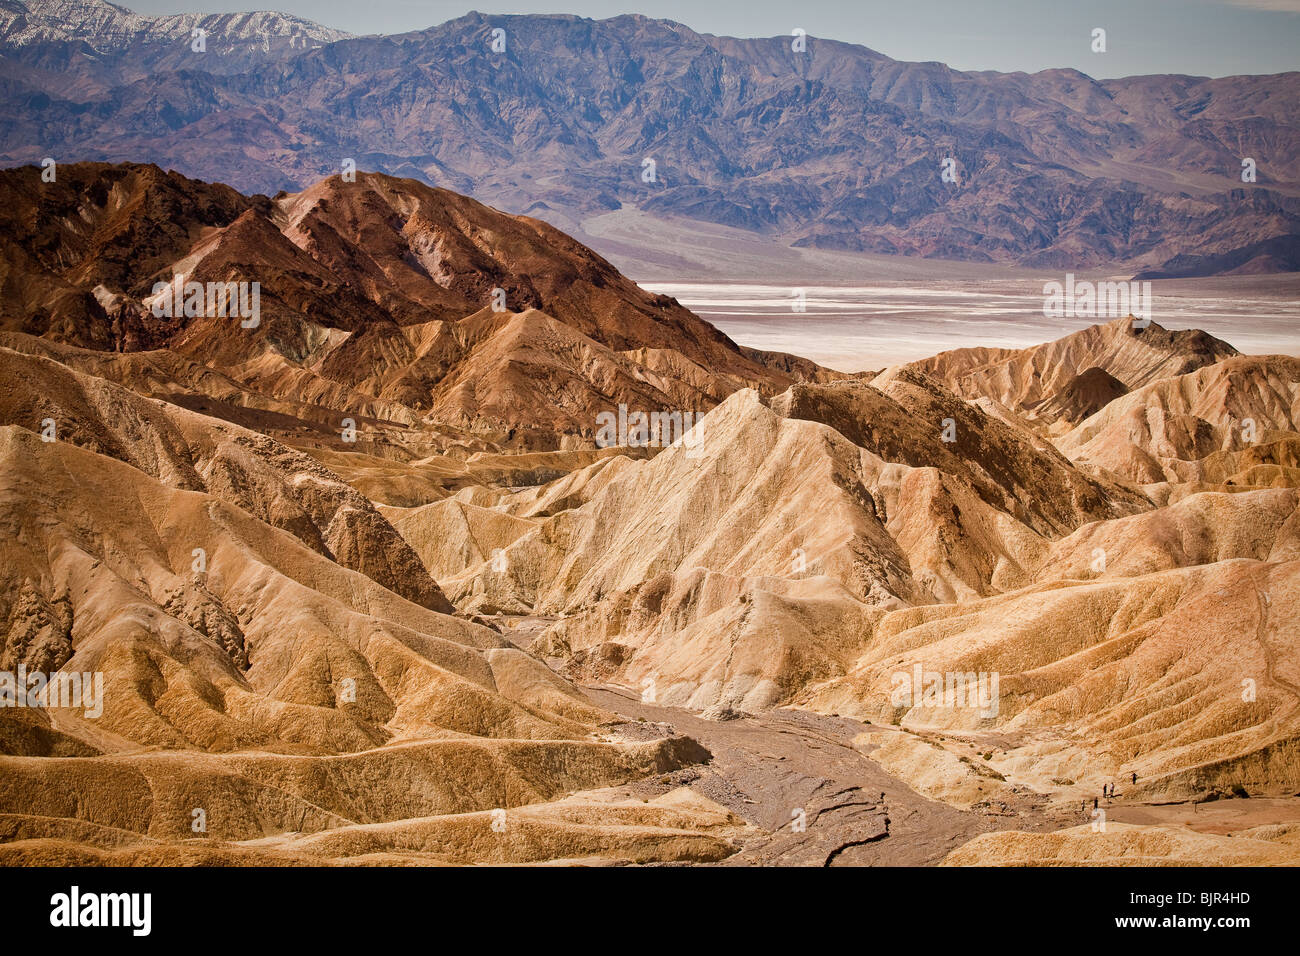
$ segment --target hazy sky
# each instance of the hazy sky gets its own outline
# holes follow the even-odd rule
[[[119,0],[139,13],[221,12],[271,8],[301,16],[354,33],[397,33],[426,28],[479,8],[484,13],[571,13],[597,19],[631,12],[676,20],[700,32],[743,37],[786,35],[797,26],[812,34],[865,45],[900,60],[938,60],[963,70],[1031,71],[1069,65],[1098,78],[1172,72],[1217,76],[1239,73],[1271,73],[1300,69],[1300,0],[797,0],[511,0],[470,3],[445,0]],[[1097,26],[1107,30],[1107,53],[1091,51],[1091,32]]]

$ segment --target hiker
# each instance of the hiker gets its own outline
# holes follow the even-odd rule
[[[1133,772],[1131,776],[1133,786],[1134,785],[1135,787],[1137,780],[1137,776],[1136,772]]]
[[[1093,807],[1094,811],[1098,809],[1098,798],[1094,797],[1093,800]]]

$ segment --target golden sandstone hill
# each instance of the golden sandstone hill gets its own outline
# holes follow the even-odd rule
[[[1234,793],[1293,793],[1300,785],[1300,665],[1296,610],[1300,595],[1300,516],[1296,464],[1300,365],[1288,357],[1226,357],[1188,372],[1143,380],[1133,356],[1159,349],[1175,371],[1201,360],[1170,353],[1179,336],[1112,322],[1087,336],[1101,345],[1077,359],[1136,385],[1050,442],[1015,413],[993,418],[914,368],[889,370],[872,381],[799,385],[768,401],[751,391],[736,394],[702,420],[697,438],[645,460],[604,460],[546,486],[503,495],[482,489],[419,508],[387,511],[461,607],[542,618],[534,648],[580,679],[656,688],[660,701],[711,712],[751,711],[782,704],[862,717],[892,729],[869,741],[885,766],[931,796],[969,806],[977,775],[933,741],[953,734],[992,745],[983,771],[1062,805],[1136,772],[1131,798],[1166,800]],[[923,673],[999,674],[997,714],[964,705],[916,706],[894,700],[896,680],[919,665]],[[1007,380],[1029,380],[1033,374],[1012,361]],[[1134,461],[1155,463],[1155,473],[1133,472]],[[945,419],[956,425],[951,443],[942,440]],[[1051,347],[1021,357],[1027,367]]]
[[[0,669],[103,673],[102,714],[75,707],[0,708],[0,863],[723,861],[774,825],[689,782],[710,753],[687,736],[617,715],[594,685],[613,685],[714,719],[784,707],[870,722],[853,746],[922,800],[970,815],[1000,804],[1057,813],[1136,773],[1130,802],[1300,791],[1300,361],[1285,356],[1244,356],[1210,336],[1117,320],[1026,351],[961,350],[861,379],[738,347],[674,302],[645,294],[592,253],[541,223],[497,213],[454,194],[380,176],[328,180],[299,194],[252,198],[146,166],[64,166],[47,196],[33,169],[0,173],[6,221],[0,354]],[[946,862],[1296,862],[1293,838],[1262,831],[1231,846],[1154,826],[1120,827],[1097,843],[1075,818],[1052,833],[993,832],[952,853]],[[146,304],[154,282],[174,275],[263,283],[261,324],[208,315],[159,320]],[[597,415],[621,404],[648,411],[710,411],[667,447],[596,447]],[[914,675],[997,675],[982,701],[897,693]]]
[[[222,423],[179,412],[188,429],[169,432],[163,411],[132,421],[145,449],[170,440],[178,456],[198,461],[203,480],[159,462],[156,476],[117,457],[125,448],[92,449],[6,424],[0,437],[4,525],[5,666],[104,673],[102,714],[92,718],[77,710],[3,709],[1,797],[10,840],[5,862],[84,860],[109,849],[139,861],[155,843],[194,837],[192,813],[201,809],[211,839],[232,841],[419,819],[418,833],[402,826],[364,841],[365,850],[334,848],[330,856],[397,851],[428,861],[478,858],[449,834],[477,834],[501,860],[627,851],[639,859],[712,858],[723,852],[709,830],[730,825],[722,814],[690,807],[589,816],[581,827],[536,812],[526,818],[540,845],[523,835],[493,842],[490,813],[675,768],[699,756],[699,748],[681,739],[625,744],[599,726],[612,718],[489,628],[454,616],[416,559],[404,577],[413,585],[424,577],[430,609],[374,581],[404,548],[389,524],[302,456],[289,491],[266,478],[267,460],[297,454],[266,440],[260,448]],[[307,516],[295,512],[294,489],[308,506],[325,507],[331,491],[364,521],[339,522],[344,555],[330,553]],[[280,848],[277,859],[316,858],[317,849]],[[205,469],[200,455],[208,444],[227,456]],[[258,485],[267,491],[271,514],[256,509]],[[195,567],[194,548],[206,552],[202,570]]]

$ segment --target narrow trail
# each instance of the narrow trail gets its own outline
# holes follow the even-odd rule
[[[1277,663],[1276,654],[1269,645],[1265,636],[1268,618],[1268,608],[1271,602],[1266,592],[1256,586],[1255,590],[1257,603],[1259,611],[1259,619],[1256,631],[1256,637],[1262,649],[1265,658],[1266,674],[1269,681],[1285,689],[1300,702],[1300,687],[1279,676],[1276,671]]]
[[[628,719],[627,732],[652,735],[670,731],[695,738],[714,755],[710,763],[674,773],[667,782],[654,778],[630,788],[641,796],[684,784],[762,829],[722,865],[934,865],[955,848],[981,833],[1001,829],[1052,829],[1061,824],[1030,806],[1007,816],[959,810],[923,797],[877,766],[852,741],[871,726],[853,719],[791,710],[776,710],[723,721],[706,720],[684,709],[647,704],[627,689],[606,685],[583,687],[594,703]]]

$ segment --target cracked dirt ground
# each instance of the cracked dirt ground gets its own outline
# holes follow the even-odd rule
[[[1005,829],[1050,830],[1061,824],[1033,806],[1011,807],[1008,815],[959,810],[921,796],[882,769],[852,742],[871,726],[858,720],[793,710],[777,710],[720,721],[707,720],[679,708],[644,703],[631,691],[606,684],[583,688],[596,704],[629,719],[609,729],[630,737],[652,737],[674,732],[695,738],[713,754],[711,761],[624,787],[629,796],[647,796],[685,785],[731,810],[757,828],[738,852],[720,865],[801,865],[806,866],[935,865],[949,852],[982,832]],[[792,812],[803,809],[807,831],[795,832]]]

